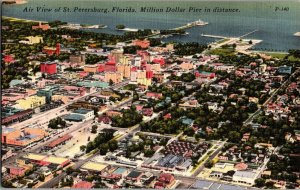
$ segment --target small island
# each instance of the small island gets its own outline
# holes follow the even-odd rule
[[[122,24],[118,24],[117,26],[116,24],[116,29],[122,31],[132,32],[136,32],[140,29],[130,28],[124,27],[126,26]]]
[[[125,25],[121,24],[117,24],[119,25],[116,25],[116,29],[120,30],[125,29]]]

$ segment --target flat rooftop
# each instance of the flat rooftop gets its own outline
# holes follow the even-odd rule
[[[10,133],[15,131],[15,129],[11,128],[2,128],[2,133],[5,134]]]
[[[50,157],[46,157],[43,161],[50,162],[48,163],[58,164],[59,165],[64,163],[68,161],[70,161],[66,158],[60,157],[48,156]]]
[[[88,170],[100,171],[99,172],[106,168],[107,166],[107,165],[95,162],[91,162],[91,161],[86,163],[80,168]]]
[[[189,188],[194,189],[199,189],[216,190],[245,190],[247,189],[239,186],[238,186],[226,184],[218,183],[210,181],[202,180],[198,180]]]
[[[22,157],[33,160],[35,160],[39,161],[44,159],[46,156],[47,155],[43,155],[30,153]]]
[[[82,108],[80,109],[75,110],[72,112],[82,114],[86,114],[94,110],[88,109],[84,109]]]

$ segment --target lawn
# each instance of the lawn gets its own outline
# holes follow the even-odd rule
[[[208,54],[218,55],[223,56],[227,56],[234,55],[235,50],[233,49],[235,48],[227,47],[229,48],[225,47],[227,48],[220,48],[214,49],[209,51]]]
[[[215,42],[218,44],[220,44],[225,42],[229,40],[228,38],[224,39],[222,39]]]
[[[279,53],[267,52],[264,54],[268,55],[272,56],[272,57],[280,59],[284,59],[288,54],[289,53]],[[288,60],[291,61],[300,61],[300,58],[297,58],[293,56],[288,56]]]

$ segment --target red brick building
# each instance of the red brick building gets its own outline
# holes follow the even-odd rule
[[[154,73],[152,72],[154,71],[146,71],[146,78],[149,79],[153,78]]]
[[[40,29],[45,30],[45,31],[50,29],[51,27],[50,28],[49,24],[43,24],[40,22],[39,21],[39,25],[36,26],[32,26],[33,31],[34,30],[37,29]]]
[[[115,72],[117,70],[115,58],[112,56],[108,56],[108,60],[109,58],[108,62],[105,63],[105,69],[104,67],[105,72]]]
[[[148,48],[150,45],[150,41],[148,40],[133,40],[133,44],[136,46],[138,46],[142,48]]]
[[[175,177],[171,174],[166,173],[162,173],[162,175],[161,173],[158,180],[155,184],[155,188],[167,188],[165,187],[169,188],[174,185],[175,181]]]
[[[47,54],[48,55],[55,55],[53,54],[59,55],[60,53],[60,45],[61,44],[57,43],[55,48],[53,47],[47,47],[47,46],[43,48],[42,52]]]
[[[53,74],[57,73],[57,67],[56,69],[57,64],[55,63],[47,62],[43,62],[45,63],[41,63],[40,66],[40,70],[42,73]]]

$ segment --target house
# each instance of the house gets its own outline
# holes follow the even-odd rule
[[[289,66],[283,65],[285,66],[280,66],[278,69],[278,73],[281,74],[291,74],[292,72],[292,68],[293,67]]]
[[[110,117],[106,116],[101,116],[99,117],[98,118],[98,122],[101,123],[107,124],[111,124],[112,121]]]
[[[147,91],[146,96],[147,98],[151,98],[158,99],[162,97],[163,96],[162,93],[148,92]]]
[[[242,170],[246,170],[248,167],[248,165],[244,163],[239,163],[237,164],[233,167],[237,170],[241,171]]]
[[[155,184],[155,188],[171,188],[175,183],[175,177],[171,174],[167,173],[164,173],[160,174],[160,175],[157,182]]]
[[[5,55],[4,58],[4,62],[7,63],[11,63],[15,62],[14,55]]]
[[[141,179],[140,179],[142,183],[148,180],[152,177],[153,177],[153,174],[150,172],[145,172],[141,177]]]
[[[250,137],[250,133],[245,133],[243,136],[242,141],[244,142],[248,141]]]
[[[187,108],[195,108],[200,106],[200,105],[197,100],[189,100],[183,103],[179,104],[179,107],[186,109]]]
[[[7,166],[6,168],[9,174],[17,176],[23,176],[25,174],[26,170],[25,168],[17,166]]]
[[[164,117],[164,119],[168,119],[172,118],[172,117],[171,113],[168,113],[162,117]]]
[[[89,189],[92,188],[94,186],[91,182],[81,181],[77,183],[72,186],[72,188]]]
[[[204,71],[200,72],[196,71],[195,74],[196,77],[199,78],[197,77],[201,78],[214,79],[216,76],[216,74],[211,72],[206,72]]]
[[[127,175],[125,179],[127,179],[125,180],[132,183],[139,182],[140,182],[141,178],[143,174],[143,172],[139,172],[139,171],[134,170],[132,171]]]
[[[149,117],[153,115],[153,108],[142,108],[142,113],[144,116],[148,116]]]

